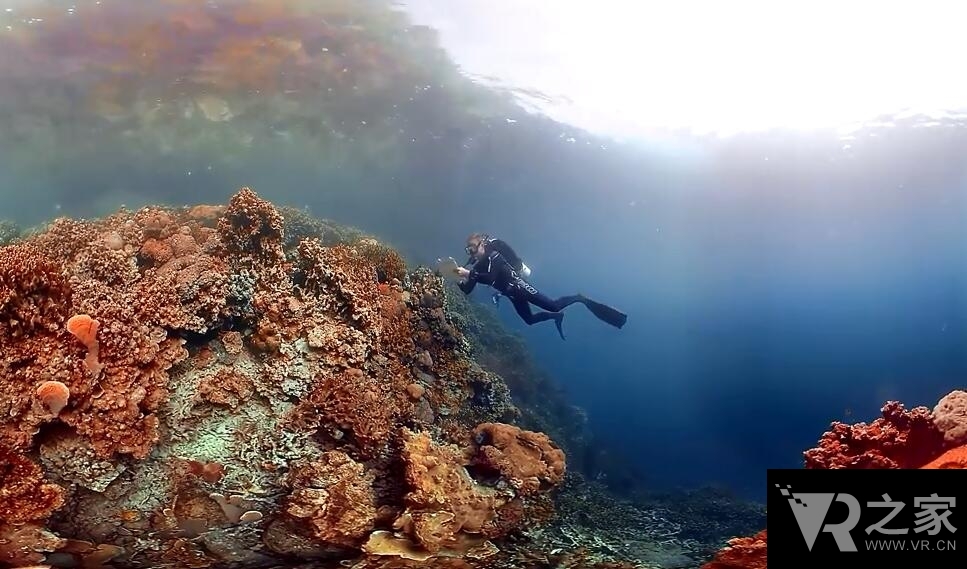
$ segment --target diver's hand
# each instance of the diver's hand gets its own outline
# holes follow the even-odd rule
[[[458,276],[462,278],[465,278],[469,276],[470,272],[467,268],[463,267],[458,267],[454,270]]]

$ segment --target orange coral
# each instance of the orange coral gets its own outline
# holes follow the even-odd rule
[[[947,442],[960,439],[963,432],[963,408],[964,396],[962,391],[954,391],[942,398],[932,413],[925,407],[918,407],[908,411],[898,401],[887,402],[882,409],[883,417],[869,424],[861,423],[851,425],[835,422],[821,439],[818,447],[806,451],[806,468],[894,468],[961,469],[967,468],[967,444],[944,451],[945,434],[949,432]],[[713,561],[705,565],[702,569],[764,569],[766,565],[766,532],[762,531],[754,537],[735,538],[717,554]]]
[[[963,445],[949,450],[937,458],[920,468],[927,469],[962,469],[967,468],[967,445]]]
[[[46,381],[39,386],[36,391],[37,396],[48,410],[54,415],[59,415],[63,408],[67,405],[70,394],[69,388],[60,381]]]
[[[469,475],[464,466],[467,457],[456,447],[451,445],[435,445],[426,434],[406,431],[403,454],[406,465],[406,480],[410,489],[405,499],[407,508],[394,524],[394,528],[408,536],[417,544],[431,553],[460,545],[461,534],[487,534],[496,531],[497,508],[507,502],[492,489],[476,483]]]
[[[100,373],[103,367],[99,360],[99,344],[97,338],[97,333],[100,325],[99,321],[92,318],[86,314],[79,314],[71,317],[67,322],[67,330],[73,335],[88,349],[88,353],[85,359],[85,364],[93,376],[97,377]]]
[[[754,536],[734,538],[728,542],[727,546],[718,552],[712,561],[702,566],[702,569],[767,569],[767,532],[763,530]]]

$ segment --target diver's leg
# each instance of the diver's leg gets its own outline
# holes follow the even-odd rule
[[[565,308],[577,302],[583,302],[585,298],[581,295],[573,295],[552,299],[541,293],[537,292],[534,294],[530,295],[530,302],[538,307],[551,312],[560,312]]]
[[[525,323],[531,325],[548,320],[554,320],[560,336],[565,339],[562,327],[563,314],[558,313],[544,312],[532,313],[528,295],[515,294],[510,297],[515,310]]]

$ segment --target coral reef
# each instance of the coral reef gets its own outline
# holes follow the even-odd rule
[[[681,495],[645,506],[618,502],[600,485],[571,470],[569,449],[576,449],[588,465],[593,443],[578,412],[524,359],[512,366],[498,350],[507,345],[506,359],[526,355],[521,344],[454,297],[446,281],[425,268],[410,269],[395,251],[363,233],[268,203],[249,188],[242,188],[224,205],[124,210],[96,221],[61,218],[0,250],[0,464],[0,566],[219,567],[596,567],[601,569],[689,566],[711,542],[762,523],[709,526],[709,519],[746,519],[728,500],[705,500],[705,508],[675,511]],[[509,373],[520,396],[515,399],[501,371]],[[708,536],[694,533],[698,527],[715,527]]]
[[[548,436],[504,423],[519,415],[501,378],[480,368],[469,358],[468,343],[438,299],[445,297],[443,280],[425,270],[408,271],[398,254],[372,239],[303,217],[291,220],[249,188],[241,188],[226,206],[124,210],[100,221],[62,219],[0,251],[0,341],[6,347],[0,365],[0,446],[5,470],[0,473],[0,551],[3,562],[166,567],[266,566],[297,559],[319,563],[434,563],[459,560],[491,563],[508,537],[551,518],[554,506],[546,493],[563,483],[566,455]]]

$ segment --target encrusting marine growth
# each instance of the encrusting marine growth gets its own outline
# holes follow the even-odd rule
[[[499,566],[501,537],[547,518],[553,507],[547,492],[563,482],[565,455],[547,436],[507,424],[517,415],[501,379],[472,364],[467,342],[449,320],[442,279],[425,269],[409,271],[396,253],[373,239],[344,234],[322,222],[285,213],[244,187],[224,206],[123,210],[101,221],[58,219],[45,229],[0,250],[0,565],[188,567],[268,567],[310,562],[316,567]],[[473,396],[488,384],[488,398]]]

